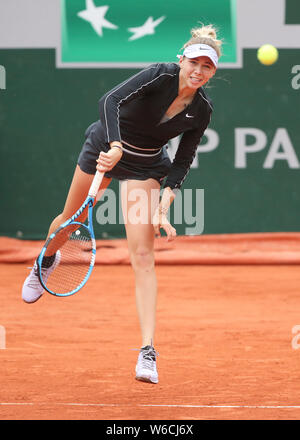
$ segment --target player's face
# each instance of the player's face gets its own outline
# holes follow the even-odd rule
[[[182,57],[180,60],[181,76],[184,82],[187,87],[193,89],[197,89],[202,86],[210,80],[214,75],[216,71],[216,68],[210,58],[203,56],[204,57],[192,58]]]

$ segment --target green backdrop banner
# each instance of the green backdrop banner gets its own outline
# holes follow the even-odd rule
[[[24,27],[22,16],[17,16],[13,29],[4,22],[6,42],[0,50],[0,192],[1,198],[0,235],[31,239],[44,239],[52,218],[62,211],[87,126],[98,119],[98,100],[106,92],[135,73],[147,63],[160,61],[177,62],[176,55],[190,35],[189,30],[200,22],[216,24],[224,41],[224,56],[216,75],[206,89],[215,104],[211,123],[202,140],[189,174],[171,209],[171,221],[175,224],[178,234],[300,231],[300,141],[299,118],[300,86],[300,53],[294,33],[299,27],[300,8],[298,0],[278,1],[274,3],[273,20],[267,23],[261,17],[269,15],[268,1],[254,2],[250,8],[249,3],[232,0],[201,0],[201,7],[196,0],[139,1],[110,0],[103,5],[101,0],[62,0],[46,36],[50,46],[41,48],[36,23],[35,9],[28,1],[27,28],[31,25],[32,33],[23,47]],[[124,227],[119,198],[119,182],[114,181],[95,211],[95,230],[97,238],[124,237]],[[279,46],[279,60],[273,66],[264,66],[257,61],[256,53],[258,44],[273,43],[277,39]],[[176,151],[179,139],[171,139],[168,151],[172,159]],[[237,27],[240,19],[244,26]],[[252,15],[249,24],[246,18]],[[4,5],[1,13],[6,14]]]
[[[173,59],[189,37],[191,27],[199,27],[199,22],[212,23],[219,28],[226,43],[221,63],[236,63],[236,0],[201,0],[201,11],[199,11],[199,2],[194,0],[165,0],[139,1],[138,6],[136,0],[110,0],[109,6],[102,6],[101,0],[62,0],[61,5],[61,45],[59,62],[62,66],[75,65],[81,65],[86,67],[92,64],[100,66],[119,66],[134,67],[151,62],[167,62]]]
[[[279,62],[267,68],[258,63],[255,50],[245,50],[244,55],[244,65],[243,69],[219,70],[207,90],[215,105],[212,121],[201,143],[194,163],[182,189],[191,191],[182,192],[188,206],[190,201],[193,208],[177,227],[178,233],[215,233],[289,231],[298,231],[300,214],[300,154],[299,107],[300,79],[299,50],[280,50]],[[6,71],[6,90],[1,90],[0,111],[0,135],[1,235],[16,236],[35,239],[44,237],[51,219],[62,210],[78,155],[84,139],[84,131],[89,124],[98,119],[98,99],[106,91],[137,71],[128,69],[56,69],[54,50],[0,50],[0,57]],[[124,226],[120,224],[97,224],[106,216],[110,216],[100,204],[95,213],[95,226],[97,237],[124,237]],[[113,182],[111,188],[118,198],[118,182]],[[172,157],[176,143],[176,139],[171,142],[169,152]],[[197,217],[198,223],[193,225],[193,218]],[[196,193],[196,188],[204,191]],[[107,198],[101,203],[109,203]],[[119,219],[118,206],[116,214]]]

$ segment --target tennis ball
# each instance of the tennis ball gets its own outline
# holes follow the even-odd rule
[[[278,52],[277,48],[270,44],[265,44],[258,49],[257,53],[257,57],[260,62],[265,65],[271,65],[275,63],[277,61],[278,57]]]

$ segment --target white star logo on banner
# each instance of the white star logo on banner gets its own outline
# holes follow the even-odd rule
[[[147,35],[151,35],[155,33],[155,27],[157,27],[165,18],[165,16],[163,16],[158,19],[154,21],[153,22],[153,17],[150,16],[142,26],[138,27],[136,27],[128,28],[129,31],[133,33],[133,34],[129,39],[129,41],[135,40],[143,37]]]
[[[109,7],[105,6],[96,7],[92,0],[86,0],[86,9],[77,13],[78,16],[83,19],[89,22],[95,31],[101,37],[103,34],[102,28],[118,29],[118,27],[104,18],[107,11]]]

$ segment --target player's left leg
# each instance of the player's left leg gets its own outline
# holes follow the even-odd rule
[[[152,218],[159,201],[160,184],[152,178],[144,181],[130,180],[122,183],[121,191],[122,197],[122,205],[131,264],[135,275],[135,283],[136,303],[142,336],[142,348],[139,358],[138,366],[141,374],[138,378],[156,383],[158,381],[156,367],[156,353],[153,347],[156,321],[157,281],[155,272],[154,249],[154,231],[152,223]]]

